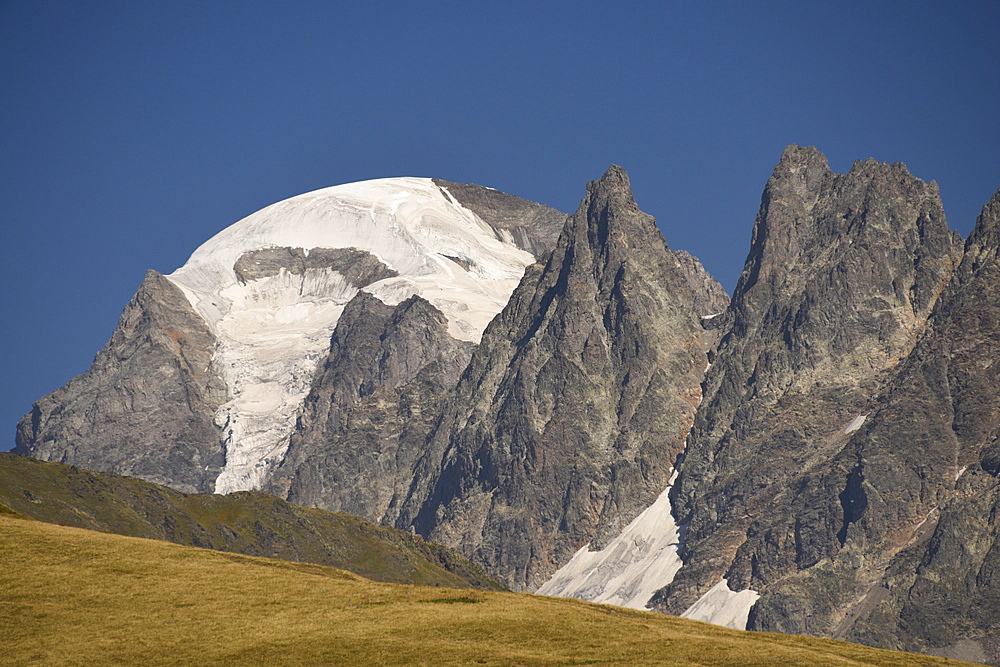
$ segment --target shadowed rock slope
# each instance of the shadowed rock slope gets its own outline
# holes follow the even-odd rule
[[[23,455],[139,477],[187,492],[211,492],[224,462],[219,429],[213,421],[217,409],[227,400],[225,383],[209,369],[217,341],[202,318],[194,311],[180,289],[159,273],[151,270],[126,308],[110,341],[97,355],[90,369],[63,387],[39,399],[18,424],[15,452]]]
[[[358,517],[299,507],[260,492],[239,492],[223,496],[210,494],[188,495],[134,478],[107,473],[96,473],[56,463],[48,463],[2,453],[0,457],[0,508],[5,507],[19,515],[51,523],[249,555],[270,557],[342,568],[378,581],[454,587],[469,587],[495,590],[501,588],[476,566],[449,549],[389,527],[375,526]]]
[[[433,178],[434,183],[464,207],[472,211],[491,227],[499,240],[512,241],[519,247],[540,258],[553,249],[568,216],[561,211],[493,189],[474,184],[452,182]]]
[[[421,533],[455,547],[482,564],[514,590],[535,589],[576,551],[588,543],[596,546],[616,534],[664,490],[698,404],[707,343],[699,317],[725,305],[724,293],[714,288],[715,301],[690,285],[710,281],[697,263],[669,251],[653,220],[636,207],[625,171],[614,165],[599,181],[591,182],[579,210],[570,218],[549,260],[530,268],[503,312],[491,323],[433,433],[397,526],[415,525]]]

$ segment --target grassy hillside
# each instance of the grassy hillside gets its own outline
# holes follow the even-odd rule
[[[569,600],[508,593],[448,589],[378,583],[332,568],[217,552],[42,523],[0,514],[0,661],[9,664],[128,664],[161,665],[333,664],[629,665],[642,664],[705,665],[937,665],[960,664],[938,658],[890,652],[845,643],[800,637],[735,631],[672,617]]]
[[[69,466],[0,453],[0,505],[15,513],[51,523],[251,555],[314,563],[341,568],[378,581],[443,586],[500,589],[482,570],[453,551],[390,527],[377,526],[355,516],[299,507],[260,492],[241,492],[224,496],[207,494],[189,495],[135,478],[84,470]]]

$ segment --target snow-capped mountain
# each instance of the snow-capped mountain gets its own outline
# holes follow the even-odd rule
[[[445,314],[451,336],[478,343],[485,326],[505,304],[534,255],[514,245],[430,179],[390,178],[338,186],[300,195],[268,207],[230,226],[199,247],[182,267],[166,277],[181,288],[218,340],[211,366],[225,381],[230,397],[217,415],[225,450],[225,465],[214,486],[217,493],[259,488],[272,464],[281,461],[318,364],[328,351],[330,337],[345,305],[360,289],[393,306],[417,293]]]
[[[296,503],[355,513],[453,546],[510,587],[658,610],[736,627],[810,634],[972,659],[1000,661],[1000,376],[1000,301],[1000,191],[987,206],[967,243],[948,228],[936,185],[915,179],[903,165],[860,160],[845,174],[832,173],[819,150],[788,146],[765,188],[746,265],[731,301],[691,255],[667,247],[653,219],[637,208],[625,170],[615,166],[589,186],[579,209],[572,216],[483,187],[423,179],[386,179],[319,190],[267,207],[217,234],[169,277],[150,271],[91,370],[36,403],[18,426],[17,453],[144,477],[191,492],[263,488]]]

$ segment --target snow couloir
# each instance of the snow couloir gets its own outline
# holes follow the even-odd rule
[[[677,476],[675,471],[666,488],[652,505],[635,518],[627,527],[602,550],[590,551],[588,545],[578,550],[572,559],[538,589],[535,594],[568,597],[644,610],[655,593],[670,583],[683,563],[680,555],[683,544],[683,530],[676,523],[672,515],[669,493]],[[684,617],[742,630],[746,628],[750,609],[759,597],[758,593],[750,589],[737,592],[731,591],[723,578],[683,613]]]
[[[347,302],[361,289],[392,306],[416,294],[438,307],[449,320],[449,333],[457,338],[478,342],[486,325],[503,308],[533,257],[499,233],[428,178],[389,178],[336,186],[296,196],[265,208],[228,227],[200,246],[183,266],[167,277],[182,290],[218,339],[212,368],[227,382],[230,400],[220,408],[215,420],[224,433],[225,467],[216,482],[216,493],[259,488],[271,466],[281,461],[316,368],[328,351],[330,337]],[[361,286],[333,268],[280,268],[248,279],[236,271],[237,262],[258,250],[285,248],[307,258],[315,249],[351,249],[372,256],[385,267],[382,278]]]

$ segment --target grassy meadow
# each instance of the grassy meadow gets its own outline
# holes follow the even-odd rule
[[[262,492],[237,492],[226,495],[206,494],[187,494],[133,477],[91,471],[67,465],[0,453],[0,503],[18,514],[45,522],[129,536],[164,540],[183,545],[318,564],[344,569],[378,581],[449,587],[471,587],[503,591],[503,587],[485,575],[481,568],[449,549],[388,526],[375,525],[359,517],[316,509],[302,508]]]
[[[570,600],[509,593],[379,583],[333,568],[207,550],[44,523],[0,512],[0,663],[80,665],[320,665],[585,665],[959,665],[945,659],[884,651],[846,643],[783,635],[741,632],[672,617]]]

